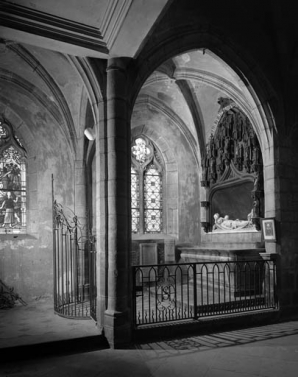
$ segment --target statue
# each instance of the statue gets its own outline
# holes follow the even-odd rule
[[[247,220],[241,220],[237,219],[235,220],[231,220],[228,215],[223,216],[225,217],[220,217],[219,213],[214,214],[214,218],[215,222],[213,226],[213,231],[218,230],[226,230],[235,231],[246,228],[250,228],[253,227],[252,222],[252,212],[250,212],[247,216]]]
[[[258,198],[255,198],[253,204],[253,210],[252,208],[253,217],[256,218],[254,217],[259,217],[259,202]]]
[[[212,156],[210,160],[210,164],[211,178],[212,182],[215,182],[216,180],[216,159]]]
[[[261,176],[260,172],[258,172],[255,177],[254,179],[254,183],[253,192],[258,191],[261,189],[261,184],[260,179],[261,181]]]
[[[224,151],[225,155],[229,156],[229,149],[230,141],[229,137],[225,137],[224,144]]]

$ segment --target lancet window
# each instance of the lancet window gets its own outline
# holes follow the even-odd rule
[[[19,138],[16,136],[12,127],[8,122],[0,118],[0,233],[24,233],[26,229],[26,152]]]
[[[142,136],[135,139],[131,149],[132,164],[131,171],[131,197],[132,233],[161,233],[163,230],[163,169],[160,156],[152,143],[146,138]]]

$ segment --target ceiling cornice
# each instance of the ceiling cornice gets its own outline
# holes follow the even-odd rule
[[[69,0],[44,2],[35,0],[24,0],[21,5],[13,3],[16,0],[0,0],[0,38],[15,41],[19,43],[28,44],[64,53],[69,55],[107,59],[114,57],[134,57],[139,50],[166,6],[171,0],[152,0],[148,1],[132,0],[116,0],[78,1]],[[57,6],[53,6],[56,2]]]
[[[69,44],[78,46],[104,54],[108,54],[108,49],[106,44],[103,40],[100,30],[97,28],[46,13],[25,7],[20,5],[2,1],[0,4],[0,23],[2,27],[32,34],[42,37]]]
[[[104,39],[109,49],[113,46],[115,39],[116,39],[124,20],[127,15],[131,5],[132,0],[110,0],[103,19],[100,29],[102,33]]]

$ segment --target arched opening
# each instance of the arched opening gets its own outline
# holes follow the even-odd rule
[[[150,138],[153,134],[166,164],[176,164],[173,173],[168,176],[165,198],[167,205],[166,214],[175,213],[173,217],[167,217],[166,235],[176,244],[176,256],[172,256],[172,260],[177,262],[181,256],[186,260],[199,259],[213,248],[249,250],[256,250],[264,246],[260,226],[262,217],[275,216],[275,194],[272,189],[273,184],[266,179],[270,175],[274,180],[273,136],[267,121],[264,110],[251,86],[218,56],[210,50],[204,48],[184,52],[170,58],[157,67],[144,82],[137,96],[133,110],[131,124],[133,137],[142,134]],[[206,170],[204,159],[208,156],[211,140],[216,135],[216,151],[214,171],[220,177],[210,185],[210,177],[205,180]],[[232,234],[216,227],[214,216],[218,211],[221,218],[229,214],[230,220],[242,222]],[[229,133],[218,138],[218,129],[229,123]],[[231,154],[229,160],[220,159],[220,151]],[[169,161],[165,153],[172,152],[173,160]],[[208,175],[211,171],[211,154],[208,161]],[[227,205],[231,205],[231,214],[225,213]],[[242,153],[241,167],[238,154]],[[244,226],[244,222],[249,221],[249,226]],[[176,190],[176,196],[170,193]]]
[[[163,62],[144,82],[136,99],[132,115],[132,141],[141,136],[152,140],[158,147],[165,162],[166,186],[163,196],[165,219],[163,234],[132,234],[132,251],[135,276],[136,297],[134,306],[135,324],[140,324],[185,318],[192,318],[252,309],[257,305],[262,309],[275,307],[275,303],[268,291],[273,292],[275,269],[273,261],[268,261],[269,269],[264,268],[264,262],[260,253],[266,252],[261,229],[261,221],[266,215],[275,216],[275,194],[272,181],[267,180],[268,174],[274,181],[273,138],[262,109],[257,98],[233,69],[208,49],[197,49],[177,55]],[[132,162],[132,199],[136,198],[139,186],[135,167]],[[134,213],[137,209],[132,206],[132,231],[136,223]],[[153,299],[153,291],[162,292],[162,297]],[[251,301],[245,299],[249,294]]]

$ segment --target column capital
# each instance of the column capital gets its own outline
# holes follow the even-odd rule
[[[123,72],[126,73],[126,69],[128,65],[132,59],[127,57],[119,57],[115,58],[110,58],[108,61],[108,62],[106,70],[107,72],[111,70],[118,70]]]

